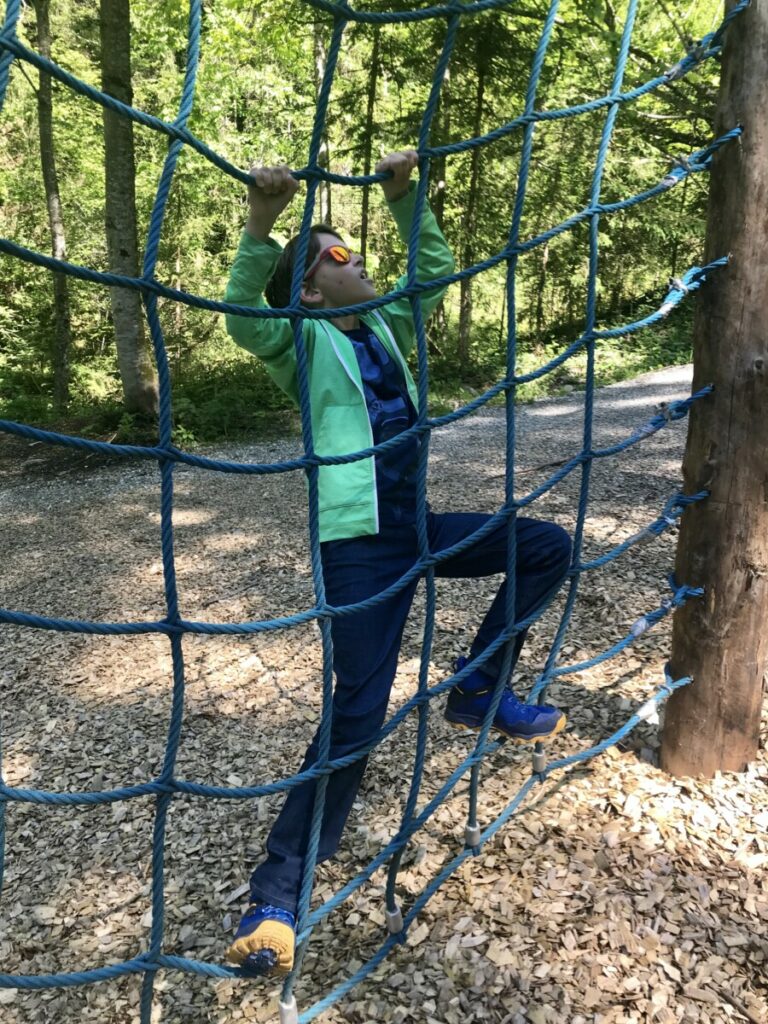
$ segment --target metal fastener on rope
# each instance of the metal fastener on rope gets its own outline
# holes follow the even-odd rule
[[[651,420],[638,429],[637,433],[637,437],[641,439],[650,436],[657,431],[658,425],[655,420]]]
[[[652,528],[653,524],[652,524],[639,531],[627,539],[625,543],[629,546],[636,544],[647,544],[655,540],[657,535]]]
[[[547,759],[545,751],[541,750],[535,750],[532,755],[533,773],[540,774],[546,769]]]
[[[465,828],[465,843],[466,847],[473,849],[477,848],[479,844],[481,831],[479,825],[468,825]]]
[[[393,911],[385,910],[385,915],[387,927],[390,934],[398,934],[402,931],[404,926],[403,924],[402,909],[397,905]]]
[[[658,708],[655,700],[649,699],[637,711],[637,717],[652,724],[657,725],[659,724]]]
[[[664,77],[669,81],[674,81],[678,78],[681,77],[685,70],[685,60],[679,61],[664,73]]]
[[[279,1003],[280,1024],[298,1024],[298,1012],[295,997],[291,996],[290,1002],[285,1003],[281,1000]]]
[[[669,158],[672,162],[674,167],[684,170],[689,171],[693,170],[696,165],[686,156],[671,155]]]
[[[687,294],[691,291],[689,287],[680,277],[672,277],[669,281],[669,287]]]
[[[630,632],[633,638],[637,638],[638,637],[648,630],[650,624],[646,616],[642,616],[634,622],[630,628]]]

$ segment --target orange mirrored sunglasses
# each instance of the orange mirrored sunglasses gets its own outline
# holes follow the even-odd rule
[[[309,280],[316,271],[321,262],[328,257],[338,264],[345,264],[349,263],[352,254],[349,248],[340,244],[334,244],[321,250],[317,255],[310,265],[305,274],[304,281]]]

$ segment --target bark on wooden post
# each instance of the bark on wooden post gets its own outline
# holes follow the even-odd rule
[[[50,75],[40,70],[37,100],[41,161],[53,257],[62,260],[66,258],[66,242],[54,138],[52,84]],[[54,409],[59,413],[64,411],[69,401],[69,390],[71,335],[71,320],[69,294],[69,279],[65,273],[53,273],[54,310],[54,334],[52,356],[54,376]],[[51,35],[49,11],[49,0],[34,0],[37,50],[46,58],[51,58]]]
[[[768,276],[768,3],[759,0],[736,19],[727,32],[715,133],[743,124],[743,139],[720,150],[712,168],[706,260],[731,253],[730,266],[713,276],[702,291],[694,332],[694,390],[713,382],[715,393],[692,408],[683,472],[686,494],[707,488],[711,498],[685,511],[676,563],[677,582],[703,586],[707,593],[676,612],[673,633],[672,668],[675,677],[692,674],[694,683],[675,693],[668,704],[661,748],[661,767],[675,775],[711,775],[718,771],[741,771],[757,755],[760,717],[768,648]]]
[[[373,163],[372,150],[373,146],[375,106],[376,102],[377,85],[380,73],[380,26],[376,25],[373,29],[373,38],[372,49],[369,67],[366,103],[366,115],[363,139],[363,175],[371,174]],[[362,200],[360,238],[361,242],[360,251],[364,262],[366,262],[369,225],[370,193],[371,187],[367,185],[363,187]]]
[[[105,222],[110,271],[132,277],[139,276],[139,266],[135,190],[135,162],[132,120],[104,107],[103,114],[105,161]],[[112,314],[115,330],[119,372],[123,388],[125,410],[150,419],[156,415],[158,402],[157,383],[150,345],[145,332],[140,293],[131,289],[112,287],[110,293]],[[132,103],[131,64],[130,0],[100,0],[100,35],[103,91],[128,105]]]

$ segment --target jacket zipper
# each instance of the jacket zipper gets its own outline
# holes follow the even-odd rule
[[[366,421],[368,426],[369,440],[369,446],[373,447],[374,443],[372,430],[365,400],[365,394],[361,383],[357,381],[348,368],[338,349],[335,341],[325,322],[320,323],[330,342],[334,353],[341,364],[345,372],[360,393],[366,410]],[[379,517],[377,479],[375,457],[371,457],[373,484],[373,499],[376,534],[380,530]]]

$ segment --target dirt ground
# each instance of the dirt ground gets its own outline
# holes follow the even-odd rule
[[[764,748],[747,772],[706,781],[670,779],[655,766],[660,726],[645,722],[623,746],[537,787],[519,813],[439,890],[415,922],[407,939],[356,990],[316,1018],[324,1024],[472,1024],[717,1024],[768,1021],[768,762]],[[117,622],[160,619],[165,613],[160,555],[158,471],[152,463],[105,460],[5,438],[0,446],[2,607],[44,615]],[[0,670],[3,776],[8,786],[59,791],[100,790],[147,781],[159,773],[164,752],[171,697],[171,656],[166,638],[81,636],[5,625]],[[5,877],[0,906],[0,970],[10,975],[75,971],[121,962],[147,949],[154,800],[143,797],[107,806],[65,808],[10,801],[6,806]],[[319,718],[320,643],[314,625],[244,637],[186,637],[184,643],[187,691],[177,778],[221,785],[259,785],[294,771]],[[238,623],[288,614],[312,604],[303,480],[297,473],[248,478],[179,467],[176,473],[176,557],[181,613],[185,619]],[[165,951],[219,964],[245,898],[242,886],[259,857],[280,797],[243,801],[180,797],[173,801],[167,832]],[[569,728],[550,745],[554,758],[588,748],[618,728],[660,686],[670,642],[667,619],[617,658],[552,686],[549,698],[568,712]],[[651,522],[677,488],[686,422],[670,426],[620,457],[595,463],[584,555],[593,558]],[[624,637],[636,619],[666,598],[676,539],[673,530],[585,578],[561,661],[568,664],[596,654]],[[398,831],[412,769],[415,715],[374,754],[338,857],[318,869],[314,903],[325,901]],[[494,511],[504,497],[504,412],[496,407],[436,432],[432,442],[430,496],[434,509]],[[380,871],[316,928],[295,995],[304,1012],[373,955],[384,937],[384,872]],[[206,978],[169,971],[158,974],[154,1019],[169,1024],[225,1024],[276,1019],[277,988],[264,982]],[[41,991],[0,989],[2,1024],[137,1024],[140,977],[82,987]],[[576,393],[519,410],[517,493],[528,492],[580,448],[583,396]],[[689,393],[690,368],[676,368],[602,390],[596,399],[596,445],[614,444],[650,418],[658,404]],[[462,846],[468,791],[464,782],[413,839],[398,882],[405,909]],[[467,646],[498,582],[491,580],[438,582],[438,612],[429,683],[437,683]],[[506,744],[484,766],[479,821],[489,825],[530,775],[530,749]],[[470,735],[449,730],[437,701],[432,709],[422,806],[470,749]],[[415,688],[424,616],[420,592],[407,628],[391,708],[398,708]],[[531,633],[515,684],[524,693],[543,665],[562,607],[561,597]],[[572,529],[578,492],[575,472],[538,502],[532,514]],[[296,440],[205,451],[235,460],[274,461],[296,453]]]

